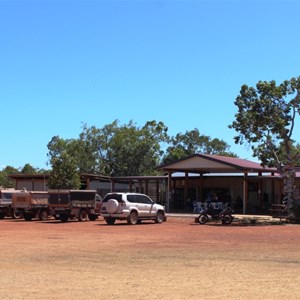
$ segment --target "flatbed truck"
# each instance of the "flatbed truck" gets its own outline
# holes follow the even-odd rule
[[[25,221],[30,221],[34,218],[38,218],[40,220],[47,220],[51,213],[50,209],[48,205],[48,199],[49,195],[48,195],[47,191],[21,191],[21,192],[13,194],[12,201],[12,205],[15,212],[24,217]]]
[[[49,205],[56,219],[60,219],[62,222],[66,222],[70,219],[76,219],[79,221],[89,221],[87,220],[95,221],[100,214],[101,199],[100,195],[98,195],[96,190],[49,190]]]

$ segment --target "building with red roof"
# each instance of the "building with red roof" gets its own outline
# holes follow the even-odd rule
[[[105,193],[112,191],[139,192],[147,194],[155,200],[165,205],[168,212],[193,212],[195,203],[199,202],[204,203],[208,201],[214,201],[220,203],[228,203],[233,209],[235,213],[263,214],[268,214],[272,204],[281,203],[282,199],[282,195],[283,181],[277,172],[275,168],[265,168],[258,163],[243,159],[216,155],[195,154],[169,164],[161,165],[156,168],[164,175],[158,176],[132,176],[112,177],[100,175],[88,174],[82,174],[81,177],[83,188],[90,189],[96,189],[103,197]],[[16,181],[16,190],[24,187],[28,190],[48,190],[47,184],[49,175],[33,175],[15,174],[10,177]],[[298,195],[300,190],[300,168],[296,168],[296,182]]]

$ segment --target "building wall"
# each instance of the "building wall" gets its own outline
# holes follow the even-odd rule
[[[98,194],[103,197],[108,193],[111,192],[111,182],[95,180],[91,180],[89,185],[89,189],[92,189],[97,190]],[[128,192],[129,190],[128,184],[120,183],[115,183],[115,191],[117,191]]]
[[[16,189],[19,190],[23,189],[24,188],[29,191],[44,191],[48,190],[47,181],[48,180],[34,179],[20,179],[16,180]]]
[[[187,183],[188,193],[187,195],[189,203],[195,200],[204,200],[206,191],[216,189],[228,189],[230,195],[232,208],[237,207],[237,213],[243,197],[243,176],[221,176],[217,177],[209,176],[205,176],[201,179],[200,177],[190,177]],[[249,183],[249,190],[247,207],[248,213],[254,213],[258,212],[267,213],[272,203],[281,203],[282,199],[282,189],[283,183],[281,179],[277,178],[261,178],[249,176],[247,179]],[[47,180],[39,179],[32,179],[18,178],[16,181],[15,189],[20,190],[25,188],[29,191],[41,191],[48,190]],[[172,196],[177,195],[176,202],[182,202],[181,208],[185,209],[188,207],[187,198],[185,201],[185,178],[182,177],[178,178],[172,177]],[[167,200],[167,188],[165,183],[159,182],[159,194],[157,197],[157,192],[156,182],[148,181],[148,194],[152,199],[165,204]],[[107,193],[111,191],[111,183],[107,181],[91,180],[88,188],[97,190],[102,197]],[[146,184],[143,180],[142,183],[132,183],[132,191],[146,193]],[[114,188],[115,191],[129,192],[129,183],[115,183]],[[296,178],[296,186],[298,195],[300,198],[300,178]],[[177,189],[177,193],[174,193],[175,189]]]

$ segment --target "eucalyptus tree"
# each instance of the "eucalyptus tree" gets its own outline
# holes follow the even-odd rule
[[[85,123],[78,139],[65,140],[55,136],[48,144],[48,156],[52,169],[51,175],[49,181],[51,185],[58,186],[74,184],[70,179],[71,175],[76,177],[79,173],[101,174],[115,176],[146,175],[153,174],[157,165],[159,164],[162,153],[161,144],[168,140],[167,129],[163,122],[149,121],[142,127],[137,126],[133,121],[129,121],[127,124],[119,125],[119,121],[116,120],[111,123],[104,125],[101,129],[94,126],[89,127]],[[68,172],[63,171],[67,168]]]
[[[78,169],[78,165],[76,155],[75,155],[77,147],[76,146],[78,141],[73,139],[65,140],[58,136],[54,136],[48,144],[48,151],[49,162],[52,167],[49,178],[48,184],[49,188],[62,189],[79,189],[81,184],[80,179],[80,174]]]
[[[12,188],[15,186],[14,182],[10,177],[10,175],[15,174],[19,174],[20,172],[19,170],[11,166],[7,166],[1,170],[0,173],[0,187],[7,188]]]
[[[140,127],[136,125],[132,120],[127,123],[119,126],[119,122],[116,120],[99,130],[99,136],[98,146],[100,163],[106,174],[114,176],[146,175],[153,174],[157,165],[158,165],[162,154],[161,143],[167,141],[168,137],[167,133],[168,129],[163,122],[150,121],[146,122],[144,126]]]
[[[259,81],[255,87],[251,87],[243,85],[234,103],[237,107],[238,111],[235,115],[235,120],[228,127],[233,129],[239,134],[235,136],[235,143],[240,144],[248,143],[251,147],[254,156],[258,158],[264,166],[276,167],[278,171],[284,178],[284,195],[287,202],[289,211],[292,212],[295,194],[295,187],[294,183],[295,177],[295,162],[299,162],[299,147],[294,145],[293,135],[297,119],[300,112],[300,77],[286,80],[279,84],[274,81]]]
[[[39,169],[32,166],[32,165],[28,163],[26,164],[21,168],[20,173],[24,174],[28,174],[32,175],[33,174],[37,174],[39,173]]]
[[[230,152],[230,146],[224,141],[217,138],[212,139],[208,136],[200,134],[199,130],[196,128],[190,131],[186,131],[185,133],[179,133],[174,136],[170,138],[170,146],[166,150],[166,152],[162,160],[164,164],[170,163],[187,156],[195,154],[195,153],[210,154],[229,156],[236,157],[234,153]]]

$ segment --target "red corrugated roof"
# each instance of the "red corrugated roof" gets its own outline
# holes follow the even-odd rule
[[[189,172],[196,171],[194,172],[215,173],[220,172],[227,173],[231,172],[235,170],[235,172],[276,172],[276,168],[268,168],[262,167],[259,163],[243,159],[218,155],[198,154],[193,155],[189,156],[170,164],[159,166],[158,169],[163,170],[184,171]],[[212,162],[211,166],[207,166],[207,162],[203,167],[200,159],[198,163],[196,161],[191,168],[191,161],[195,161],[195,158],[203,159]],[[217,162],[218,166],[215,166]]]
[[[214,161],[222,162],[228,164],[232,166],[236,166],[236,167],[248,170],[254,169],[252,170],[259,170],[266,171],[266,170],[275,172],[276,170],[276,168],[265,168],[260,164],[256,162],[251,161],[244,159],[231,157],[215,155],[200,154],[196,154],[202,157],[206,157],[209,159],[216,160]]]

